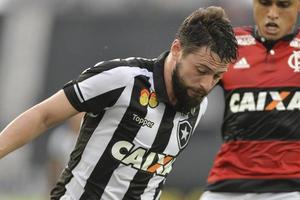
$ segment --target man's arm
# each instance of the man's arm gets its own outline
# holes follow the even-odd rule
[[[38,136],[52,126],[78,113],[78,112],[69,102],[62,89],[60,91],[44,101],[34,106],[26,111],[20,115],[9,124],[0,134],[0,158],[22,146]]]

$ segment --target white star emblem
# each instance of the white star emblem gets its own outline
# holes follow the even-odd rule
[[[181,139],[183,139],[184,138],[186,142],[187,138],[188,134],[189,136],[189,132],[187,131],[187,127],[186,125],[184,130],[181,130],[182,135]]]

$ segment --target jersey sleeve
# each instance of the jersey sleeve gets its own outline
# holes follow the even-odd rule
[[[130,67],[126,66],[111,67],[107,67],[107,65],[100,64],[86,70],[80,74],[78,78],[69,82],[64,85],[63,89],[68,99],[74,108],[80,112],[90,112],[96,114],[102,111],[106,108],[114,105],[122,93],[128,83],[132,79],[130,75]]]

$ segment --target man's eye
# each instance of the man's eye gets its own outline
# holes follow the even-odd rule
[[[272,1],[268,0],[260,0],[259,2],[261,5],[268,6],[272,5]]]
[[[207,73],[207,72],[200,69],[197,70],[198,74],[204,75],[203,74]]]
[[[285,8],[289,7],[291,4],[291,2],[287,1],[283,1],[285,2],[277,2],[277,4],[276,4],[278,7]]]

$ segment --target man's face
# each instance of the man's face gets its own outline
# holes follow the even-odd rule
[[[172,83],[174,94],[177,100],[177,102],[175,106],[177,110],[182,112],[187,113],[193,108],[199,105],[203,99],[213,88],[220,79],[225,71],[227,71],[227,64],[221,62],[219,57],[208,49],[206,48],[202,48],[197,51],[193,53],[189,54],[185,56],[181,56],[177,59],[176,66],[173,72],[172,77]]]
[[[300,8],[300,0],[253,0],[253,13],[255,22],[258,28],[259,35],[264,37],[269,40],[276,40],[292,32],[297,20],[298,12]]]

